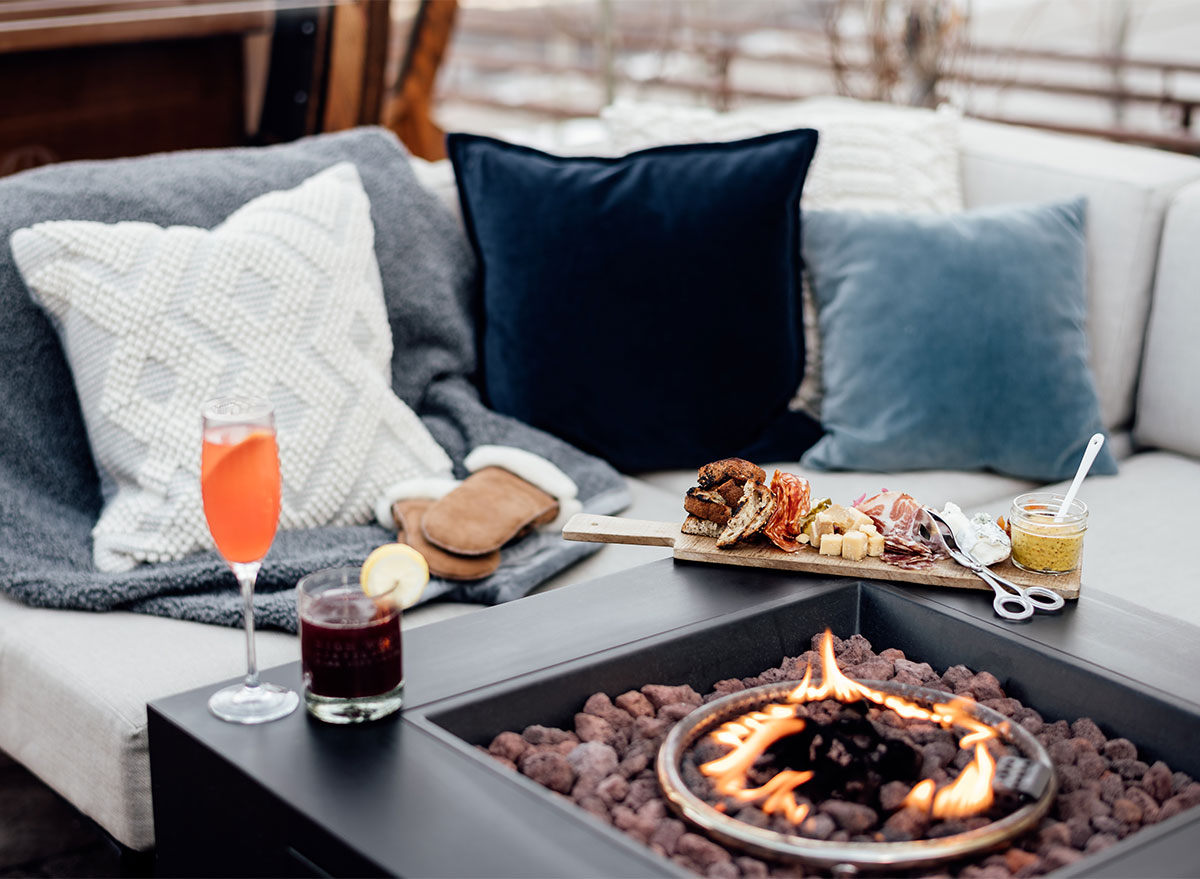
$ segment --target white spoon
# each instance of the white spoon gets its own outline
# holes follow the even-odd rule
[[[1075,498],[1082,483],[1090,469],[1097,455],[1104,443],[1106,437],[1101,433],[1096,433],[1091,438],[1085,451],[1074,479],[1055,517],[1055,521],[1062,521]]]

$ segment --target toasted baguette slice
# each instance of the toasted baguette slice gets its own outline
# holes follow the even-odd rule
[[[743,492],[743,483],[739,483],[734,479],[727,479],[726,481],[717,486],[714,490],[721,495],[727,505],[732,509],[740,502]]]
[[[700,518],[694,515],[689,515],[684,521],[681,527],[681,532],[683,533],[714,538],[718,537],[724,526],[713,521]]]
[[[708,491],[694,487],[689,489],[684,501],[684,510],[699,518],[715,522],[723,526],[728,522],[732,514],[732,509],[726,503],[722,495],[715,491]]]
[[[741,484],[751,481],[762,484],[766,482],[766,475],[764,470],[751,462],[740,458],[726,458],[705,465],[698,470],[698,484],[701,489],[711,489],[731,479]]]
[[[769,487],[750,480],[744,487],[743,496],[729,521],[717,539],[717,547],[729,547],[746,540],[761,532],[769,522],[775,509],[776,501]]]

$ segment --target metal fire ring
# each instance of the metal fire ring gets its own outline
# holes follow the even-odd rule
[[[803,862],[830,868],[840,875],[855,875],[859,868],[912,867],[930,865],[994,848],[1034,828],[1049,809],[1057,790],[1057,780],[1048,753],[1027,730],[994,710],[973,702],[968,713],[1002,732],[1002,738],[1049,772],[1049,782],[1039,798],[987,826],[946,837],[898,842],[840,842],[812,839],[756,827],[718,811],[686,787],[680,772],[680,763],[685,752],[694,742],[723,723],[756,708],[782,701],[797,687],[797,681],[764,685],[734,693],[702,706],[679,721],[666,738],[658,754],[656,768],[660,785],[671,806],[680,816],[726,844],[769,858]],[[859,681],[871,688],[931,705],[955,698],[944,692],[892,682]]]

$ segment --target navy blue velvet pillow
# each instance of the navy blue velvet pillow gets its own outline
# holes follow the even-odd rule
[[[490,406],[602,456],[624,471],[689,467],[752,449],[757,456],[795,456],[819,436],[819,426],[786,407],[801,378],[804,360],[800,297],[799,198],[818,137],[814,130],[795,130],[731,143],[667,146],[615,158],[559,157],[485,137],[457,133],[447,138],[468,231],[479,258],[482,288],[480,323],[482,381]]]
[[[803,463],[817,468],[862,470],[983,469],[1047,483],[1072,476],[1091,435],[1103,427],[1087,356],[1085,202],[1081,200],[1057,204],[983,209],[955,215],[905,216],[851,212],[808,212],[805,219],[804,252],[818,309],[822,344],[824,437],[804,455]],[[1097,474],[1115,474],[1117,466],[1106,445],[1091,470]]]

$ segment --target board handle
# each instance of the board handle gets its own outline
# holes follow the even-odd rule
[[[573,541],[673,547],[680,532],[678,523],[645,520],[582,513],[572,516],[563,529],[563,538]]]

